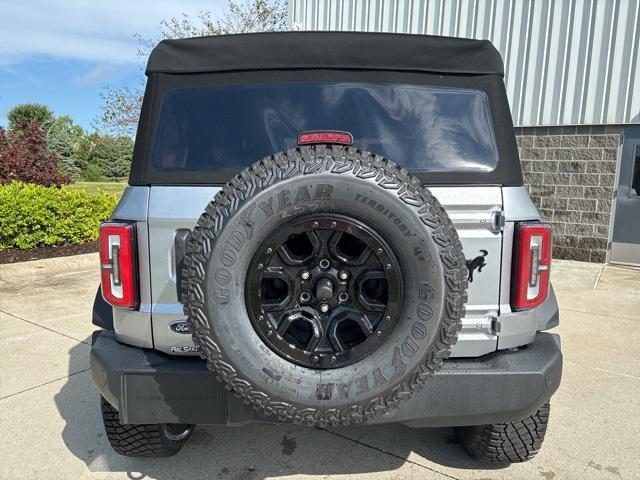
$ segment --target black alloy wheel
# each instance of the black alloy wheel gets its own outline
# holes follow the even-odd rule
[[[384,342],[395,326],[402,306],[403,290],[402,274],[395,254],[379,234],[359,220],[344,215],[332,214],[315,214],[301,217],[291,222],[288,226],[273,233],[265,240],[252,261],[246,279],[246,304],[251,322],[265,343],[278,354],[302,366],[321,369],[342,367],[362,359]]]

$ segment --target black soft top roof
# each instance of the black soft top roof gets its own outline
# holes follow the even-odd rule
[[[421,35],[349,32],[273,32],[263,33],[214,36],[162,41],[152,50],[145,73],[197,73],[248,70],[311,69],[346,69],[393,70],[461,74],[490,74],[503,75],[504,68],[501,56],[489,41]]]

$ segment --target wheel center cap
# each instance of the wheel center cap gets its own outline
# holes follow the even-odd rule
[[[319,279],[316,284],[315,289],[315,295],[318,300],[323,301],[327,301],[333,298],[334,292],[334,285],[332,281],[328,278],[324,277]]]

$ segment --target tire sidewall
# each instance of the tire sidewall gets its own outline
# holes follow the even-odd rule
[[[221,232],[212,245],[205,268],[205,291],[209,293],[204,309],[210,327],[208,332],[220,351],[225,368],[233,367],[236,375],[276,402],[280,401],[292,403],[298,408],[335,408],[370,402],[392,390],[411,375],[429,373],[426,358],[434,353],[434,343],[439,340],[446,298],[445,271],[441,258],[441,248],[434,242],[418,208],[401,201],[397,189],[380,187],[373,178],[360,178],[350,172],[338,174],[323,172],[300,175],[277,181],[266,189],[258,190],[229,213]],[[363,359],[341,368],[318,370],[297,365],[279,355],[262,341],[249,319],[245,302],[245,280],[252,260],[269,234],[297,217],[314,213],[339,213],[360,220],[375,230],[393,249],[401,268],[404,282],[402,306],[399,321],[384,343]],[[207,345],[207,338],[200,338],[202,344]]]

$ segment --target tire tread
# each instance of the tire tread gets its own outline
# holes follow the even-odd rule
[[[467,270],[461,244],[454,226],[443,208],[431,192],[405,169],[378,155],[356,148],[320,145],[300,147],[270,156],[245,169],[228,182],[207,206],[194,229],[187,246],[182,276],[182,303],[193,333],[194,344],[200,348],[209,368],[217,373],[217,377],[229,391],[254,408],[268,415],[276,415],[280,420],[321,427],[361,423],[369,418],[395,408],[400,401],[408,398],[426,382],[429,376],[442,367],[443,361],[449,357],[451,345],[456,343],[467,299]],[[337,408],[310,408],[272,399],[240,376],[234,367],[227,362],[224,353],[219,346],[206,314],[204,289],[206,264],[213,245],[229,217],[235,213],[246,200],[280,180],[319,172],[348,175],[368,180],[385,189],[393,189],[408,206],[428,209],[430,213],[430,224],[424,221],[426,231],[430,231],[438,247],[446,278],[445,287],[446,304],[438,335],[423,361],[404,382],[397,384],[385,394],[372,399],[365,404],[356,403]]]
[[[136,425],[120,423],[119,412],[101,396],[101,409],[104,426],[107,438],[112,448],[120,455],[135,457],[166,457],[174,455],[180,450],[188,438],[175,441],[166,437],[162,424],[142,424]]]
[[[501,423],[469,427],[463,427],[456,429],[461,442],[471,457],[486,463],[505,464],[518,463],[530,460],[539,452],[544,439],[549,419],[550,406],[547,402],[535,414],[517,422]]]

